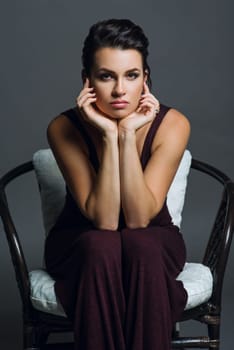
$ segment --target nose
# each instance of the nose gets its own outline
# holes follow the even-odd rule
[[[118,96],[122,96],[126,94],[124,83],[122,79],[118,79],[115,84],[113,88],[112,94],[114,97]]]

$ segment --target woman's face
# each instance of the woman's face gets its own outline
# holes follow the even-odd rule
[[[90,86],[94,88],[97,97],[96,104],[99,110],[100,110],[108,116],[112,118],[119,119],[123,118],[130,114],[137,109],[143,89],[143,83],[147,80],[147,76],[143,70],[142,58],[141,53],[134,49],[104,48],[97,50],[94,57],[94,63],[91,71],[90,80]]]

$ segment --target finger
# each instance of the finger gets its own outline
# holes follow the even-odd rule
[[[154,101],[155,104],[159,104],[159,102],[157,98],[155,98],[155,96],[150,93],[149,94],[145,94],[141,96],[140,101],[143,101],[145,99],[152,99],[150,100]]]
[[[151,102],[153,101],[147,101],[143,103],[138,107],[137,112],[140,112],[146,114],[154,112],[155,114],[155,112],[157,109],[158,108],[154,105],[156,104]]]
[[[95,100],[96,102],[96,97],[95,93],[91,93],[87,94],[81,98],[79,99],[77,99],[77,104],[79,108],[83,108],[86,105],[94,102]]]
[[[139,104],[139,106],[140,106],[144,105],[148,103],[151,104],[154,109],[158,111],[160,110],[160,105],[159,101],[154,98],[152,99],[151,97],[147,97],[143,99],[142,99]]]
[[[144,83],[144,93],[142,95],[140,100],[144,99],[146,97],[150,97],[154,100],[156,104],[160,105],[160,103],[158,99],[151,93],[148,87],[147,83]]]
[[[94,93],[93,90],[93,88],[87,88],[83,89],[77,97],[77,101],[78,100],[82,99],[85,95]]]
[[[91,99],[91,98],[85,102],[80,109],[79,109],[82,114],[84,118],[88,118],[90,120],[94,117],[95,113],[94,108],[94,104],[96,101],[96,99]]]
[[[148,86],[145,80],[144,83],[143,88],[144,94],[150,93],[150,91]]]
[[[90,87],[90,83],[89,78],[86,77],[85,83],[84,84],[84,88],[89,88]]]
[[[82,103],[79,102],[78,104],[78,108],[81,109],[83,109],[96,101],[96,97],[90,97],[86,98],[86,99],[82,101]]]
[[[143,97],[142,97],[139,102],[140,103],[142,103],[146,101],[149,101],[155,104],[155,105],[159,105],[159,101],[156,99],[151,95],[147,95]]]
[[[157,104],[155,104],[155,102],[151,100],[144,100],[146,101],[142,101],[139,105],[140,108],[147,107],[152,109],[155,110],[159,108],[159,105]]]
[[[79,102],[83,100],[85,98],[96,94],[92,91],[86,89],[86,91],[82,91],[80,94],[76,99],[77,102]]]
[[[149,111],[153,110],[153,106],[152,105],[150,106],[147,104],[143,104],[145,105],[140,105],[137,110],[138,114],[139,112],[142,113],[146,113],[144,112]]]

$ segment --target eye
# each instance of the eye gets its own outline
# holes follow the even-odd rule
[[[139,73],[135,72],[130,72],[127,74],[127,78],[130,80],[134,80],[139,77]]]
[[[99,75],[99,79],[103,81],[107,81],[111,79],[112,79],[112,75],[109,73],[102,73]]]

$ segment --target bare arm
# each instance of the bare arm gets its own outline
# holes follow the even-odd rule
[[[89,104],[95,100],[89,88],[85,88],[81,95],[81,104],[84,115],[94,125],[99,129],[102,149],[102,155],[98,172],[97,174],[90,163],[87,148],[84,141],[79,133],[65,116],[61,116],[52,121],[48,128],[48,139],[49,143],[68,186],[77,204],[85,216],[92,220],[97,228],[115,230],[118,225],[120,205],[119,157],[117,124],[104,117],[97,111],[93,109]]]
[[[187,144],[190,131],[189,122],[182,114],[175,110],[170,110],[161,125],[153,144],[153,149],[151,157],[144,172],[143,173],[136,145],[136,137],[132,122],[127,123],[127,117],[122,125],[119,132],[120,160],[120,189],[122,205],[127,226],[131,228],[146,227],[151,219],[158,214],[161,209],[164,202],[171,183],[174,177]]]
[[[118,226],[120,207],[120,191],[119,168],[119,153],[116,135],[105,135],[103,138],[103,152],[99,170],[86,202],[86,210],[92,220],[95,222],[97,227],[101,229],[105,229],[116,230]]]

